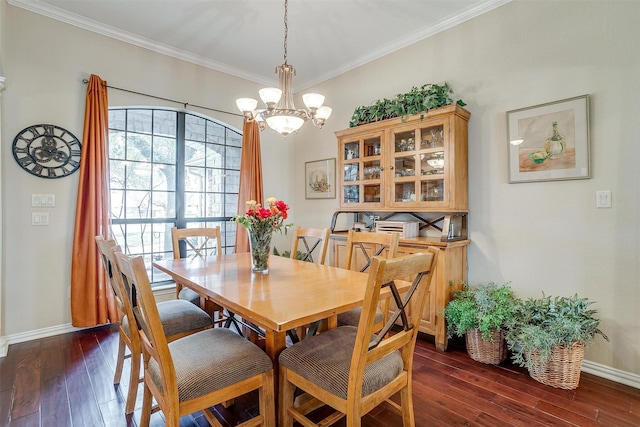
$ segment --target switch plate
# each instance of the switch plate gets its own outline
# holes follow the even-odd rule
[[[33,207],[55,207],[55,194],[32,194],[32,198],[31,205]]]
[[[611,193],[610,189],[605,191],[596,191],[596,207],[599,208],[611,208],[612,206]]]
[[[47,212],[32,212],[32,226],[48,226],[49,224],[49,213]]]

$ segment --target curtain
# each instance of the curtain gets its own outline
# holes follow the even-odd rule
[[[264,204],[261,158],[260,149],[260,138],[258,124],[254,121],[250,121],[244,120],[243,129],[243,135],[241,155],[239,187],[238,204],[238,214],[243,214],[246,210],[246,201],[253,200]],[[247,234],[243,226],[238,225],[236,233],[235,253],[249,252],[249,244]]]
[[[71,301],[72,325],[76,327],[89,327],[117,320],[117,314],[110,285],[106,276],[95,240],[97,234],[109,239],[107,167],[108,105],[107,83],[95,75],[91,75],[87,89],[83,136],[83,143],[79,170],[80,172],[76,205],[72,254],[71,277]]]

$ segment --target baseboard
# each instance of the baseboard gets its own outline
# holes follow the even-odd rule
[[[57,335],[77,331],[85,328],[78,328],[74,327],[70,324],[65,324],[52,327],[46,328],[10,335],[4,337],[0,337],[0,357],[6,357],[8,346],[12,344],[28,341]]]
[[[582,367],[582,371],[593,375],[623,384],[640,389],[640,375],[616,369],[594,362],[583,360]]]

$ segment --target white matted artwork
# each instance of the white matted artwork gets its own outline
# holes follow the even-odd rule
[[[589,131],[589,99],[587,95],[577,97],[515,110],[507,112],[508,151],[509,159],[509,182],[512,183],[590,178]]]
[[[305,162],[305,195],[307,199],[328,199],[336,197],[335,186],[335,176],[336,158]]]

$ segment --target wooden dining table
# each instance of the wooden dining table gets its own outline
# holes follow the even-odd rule
[[[326,319],[329,329],[336,326],[338,314],[361,306],[364,298],[368,274],[350,270],[295,260],[278,256],[270,256],[268,274],[253,273],[251,269],[251,257],[249,253],[238,253],[203,258],[173,259],[155,261],[153,266],[171,276],[174,281],[190,288],[245,320],[262,328],[265,332],[265,350],[273,362],[277,385],[278,371],[278,356],[286,347],[286,331]]]

